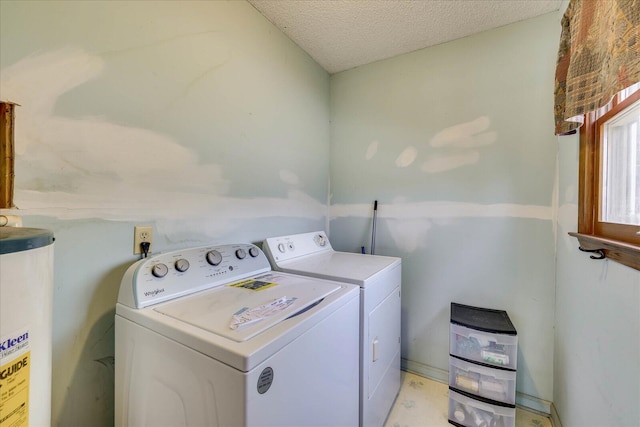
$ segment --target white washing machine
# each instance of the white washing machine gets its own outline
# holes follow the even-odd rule
[[[250,244],[235,244],[193,248],[170,252],[141,260],[130,267],[122,279],[115,316],[115,425],[119,427],[134,426],[293,426],[356,426],[358,422],[359,381],[358,377],[359,291],[358,286],[272,271],[267,258],[259,248]]]
[[[263,242],[263,248],[275,270],[291,273],[355,284],[361,288],[360,299],[360,426],[367,427],[382,426],[386,420],[400,387],[401,380],[400,363],[401,291],[401,259],[394,257],[367,255],[334,251],[324,231],[314,232],[280,237],[268,238]]]

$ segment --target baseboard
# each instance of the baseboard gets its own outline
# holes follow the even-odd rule
[[[447,384],[449,383],[449,375],[448,371],[422,364],[418,362],[411,361],[403,358],[401,361],[401,369],[405,371],[413,373],[424,377],[433,380]]]
[[[562,427],[562,423],[561,422],[555,406],[552,402],[551,404],[551,412],[550,416],[552,424],[553,427]]]
[[[548,401],[516,391],[516,405],[525,409],[536,412],[545,414],[550,417],[551,411],[552,402]]]
[[[553,427],[561,427],[556,412],[557,425],[553,417],[555,410],[552,403],[548,401],[516,391],[516,405],[528,410],[545,414],[552,417]],[[426,378],[447,384],[449,383],[449,375],[448,371],[405,359],[401,359],[401,368],[406,371],[422,376]]]

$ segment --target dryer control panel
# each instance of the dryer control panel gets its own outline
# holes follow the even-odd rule
[[[267,238],[263,243],[264,250],[271,255],[271,257],[277,264],[284,261],[328,251],[334,251],[324,230],[316,232],[306,233],[279,237]]]
[[[118,302],[133,308],[141,308],[242,279],[258,275],[271,270],[268,259],[258,247],[252,244],[230,244],[224,245],[196,247],[164,253],[140,260],[131,266],[124,275],[120,288]]]

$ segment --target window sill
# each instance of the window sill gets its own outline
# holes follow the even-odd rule
[[[640,271],[640,246],[586,234],[571,232],[568,234],[578,239],[581,248],[587,250],[596,250],[601,249],[606,257],[629,267]]]

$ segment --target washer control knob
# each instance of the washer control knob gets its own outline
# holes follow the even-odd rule
[[[151,271],[154,277],[161,278],[167,275],[168,271],[168,269],[167,265],[160,263],[153,266]]]
[[[259,250],[257,248],[253,247],[252,246],[249,250],[249,255],[254,258],[258,256],[259,254]]]
[[[219,251],[215,250],[211,250],[206,253],[206,259],[209,264],[215,266],[219,265],[222,261],[222,256]]]
[[[318,246],[322,247],[326,246],[326,238],[321,234],[317,234],[314,238],[314,240]]]
[[[244,259],[246,256],[246,252],[244,249],[240,248],[235,251],[235,254],[238,259]]]
[[[285,245],[283,243],[279,243],[278,246],[278,250],[282,253],[284,253],[286,248],[285,249]]]
[[[178,259],[175,263],[174,265],[176,270],[180,272],[184,272],[188,270],[190,266],[188,260],[184,259]]]

